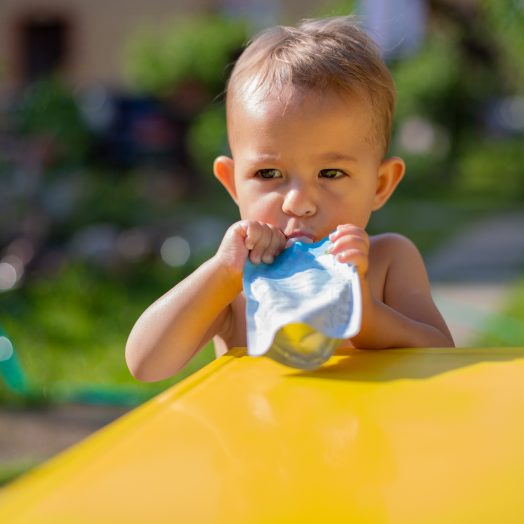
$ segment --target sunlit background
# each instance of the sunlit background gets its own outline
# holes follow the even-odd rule
[[[134,407],[203,365],[214,356],[210,344],[178,377],[156,384],[138,384],[129,374],[124,361],[124,343],[135,320],[147,306],[212,254],[227,226],[238,217],[235,208],[211,174],[214,156],[227,152],[222,92],[227,75],[244,42],[257,30],[279,23],[295,23],[302,18],[355,13],[380,45],[397,84],[398,104],[391,152],[407,160],[408,174],[390,203],[373,220],[369,232],[398,231],[414,239],[426,259],[435,287],[435,297],[461,345],[523,345],[524,329],[524,0],[378,0],[358,1],[284,0],[5,0],[0,5],[0,413],[36,412],[65,404]],[[0,416],[0,483],[42,459],[29,453],[21,457],[8,454],[9,430]]]

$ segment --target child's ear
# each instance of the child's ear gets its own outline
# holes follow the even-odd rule
[[[373,205],[373,211],[380,209],[388,200],[403,177],[405,172],[405,163],[400,157],[392,157],[383,161],[379,168],[377,182],[376,192]]]
[[[218,179],[228,192],[234,201],[237,203],[237,196],[234,177],[234,162],[231,158],[224,156],[220,156],[215,159],[213,167],[214,175]]]

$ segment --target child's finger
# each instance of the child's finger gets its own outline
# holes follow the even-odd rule
[[[261,225],[257,222],[250,222],[245,222],[245,238],[244,242],[245,246],[248,250],[252,250],[255,246],[259,239],[262,233],[262,229]]]
[[[336,258],[338,262],[354,265],[357,269],[358,273],[362,276],[367,275],[368,265],[368,258],[367,254],[357,249],[348,249],[337,254]]]
[[[259,224],[259,228],[256,229],[257,233],[256,241],[250,251],[250,258],[251,262],[256,264],[261,262],[264,253],[271,242],[271,231],[267,225],[263,224]]]
[[[270,243],[266,248],[263,254],[261,259],[264,263],[269,264],[273,262],[275,257],[285,248],[286,242],[286,237],[279,229],[272,226],[269,226],[271,232]]]
[[[363,229],[358,227],[351,224],[346,224],[342,225],[339,225],[335,231],[329,235],[330,242],[334,242],[343,236],[352,235],[367,237],[367,233]]]
[[[367,253],[369,250],[369,242],[367,238],[359,235],[347,235],[341,237],[334,241],[328,250],[328,252],[332,254],[336,254],[349,249],[358,249],[362,251]]]

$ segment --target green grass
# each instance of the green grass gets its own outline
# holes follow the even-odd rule
[[[524,346],[524,277],[516,282],[508,298],[506,305],[501,312],[491,317],[485,324],[483,333],[474,344],[478,347],[517,346]]]
[[[27,380],[27,389],[20,394],[9,389],[4,381],[0,380],[0,404],[19,405],[79,401],[135,405],[153,396],[196,370],[214,358],[210,344],[194,358],[184,370],[171,379],[151,384],[137,382],[129,373],[124,358],[125,342],[134,322],[145,308],[182,278],[190,270],[178,271],[156,262],[125,271],[121,269],[111,275],[83,265],[69,265],[60,274],[48,279],[38,279],[22,288],[0,295],[0,317],[2,326],[14,344],[17,356]],[[6,372],[7,363],[0,364]]]
[[[23,460],[8,464],[0,464],[0,486],[5,485],[14,480],[18,477],[36,467],[39,463],[35,461]]]

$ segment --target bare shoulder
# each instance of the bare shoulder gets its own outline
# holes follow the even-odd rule
[[[409,239],[402,235],[395,233],[387,233],[370,237],[370,257],[373,264],[381,268],[384,273],[384,297],[398,294],[401,289],[407,290],[416,288],[420,292],[430,295],[430,286],[423,258],[415,244]]]
[[[417,247],[411,240],[401,234],[393,233],[385,233],[370,237],[370,251],[372,252],[372,256],[380,260],[384,260],[385,263],[394,261],[396,258],[413,257],[421,260],[421,256]]]
[[[370,278],[380,289],[375,288],[378,296],[383,296],[387,289],[388,282],[392,269],[404,269],[411,272],[415,268],[425,274],[425,268],[423,260],[417,248],[413,242],[404,236],[396,233],[385,233],[370,237],[370,250],[369,254],[370,270]]]

